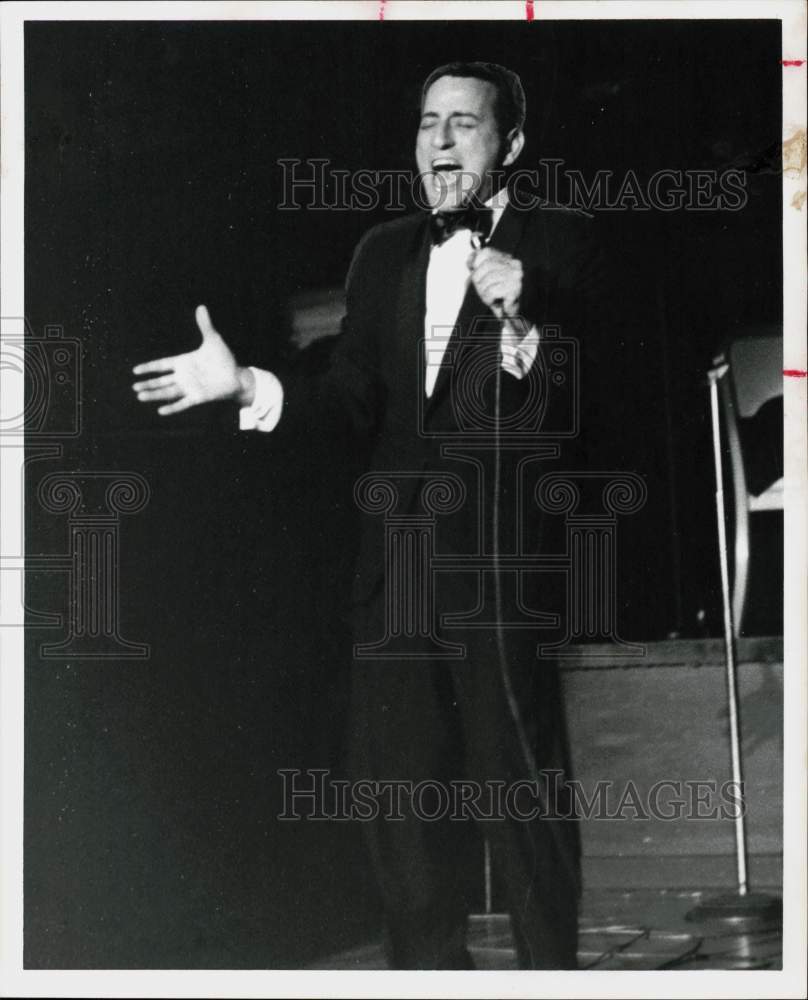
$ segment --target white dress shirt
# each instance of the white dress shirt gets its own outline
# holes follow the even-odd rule
[[[426,277],[425,342],[425,394],[431,398],[442,361],[470,282],[469,260],[474,250],[471,243],[471,232],[467,229],[460,229],[444,242],[431,248]],[[240,430],[273,431],[280,419],[283,403],[283,390],[281,382],[273,373],[251,367],[255,380],[255,392],[252,405],[240,409]],[[535,326],[524,336],[506,320],[502,326],[501,354],[503,371],[520,380],[527,374],[536,358],[540,337]],[[493,212],[492,233],[498,224],[508,203],[507,191],[502,190],[485,203]]]

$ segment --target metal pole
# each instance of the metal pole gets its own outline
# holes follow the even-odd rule
[[[735,893],[725,894],[703,901],[686,913],[686,919],[695,922],[707,922],[714,921],[740,929],[748,930],[777,929],[782,927],[782,900],[778,897],[748,891],[745,820],[745,794],[743,793],[735,660],[735,639],[730,598],[727,539],[726,534],[721,440],[718,398],[718,380],[724,377],[728,370],[727,364],[718,364],[709,374],[710,394],[716,487],[716,498],[726,660],[726,674],[732,774],[740,795],[741,811],[734,821],[738,887]]]
[[[489,841],[486,837],[484,840],[484,878],[485,900],[485,915],[491,915],[493,911],[492,884],[491,850]]]
[[[726,674],[731,756],[732,778],[740,795],[741,807],[734,821],[735,829],[738,893],[744,897],[748,891],[746,857],[745,798],[743,790],[737,700],[737,689],[734,635],[730,597],[722,460],[718,397],[718,380],[726,374],[728,367],[724,365],[709,371],[713,445],[716,485],[716,509],[717,515],[726,661]]]

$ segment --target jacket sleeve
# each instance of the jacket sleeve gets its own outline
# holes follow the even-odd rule
[[[279,431],[297,433],[315,433],[325,425],[341,427],[353,434],[366,438],[373,434],[378,425],[383,399],[379,368],[379,331],[373,319],[372,303],[378,296],[378,266],[373,253],[374,233],[372,229],[360,242],[353,256],[346,282],[346,310],[332,348],[323,367],[315,373],[302,371],[300,364],[293,363],[277,373],[283,387],[283,410],[278,427]]]

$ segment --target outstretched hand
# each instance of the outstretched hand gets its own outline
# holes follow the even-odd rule
[[[237,398],[244,406],[250,403],[253,389],[252,374],[248,369],[240,368],[231,350],[213,326],[207,308],[201,304],[195,311],[195,318],[202,337],[202,344],[194,351],[137,365],[133,370],[134,375],[155,375],[158,376],[134,383],[133,388],[140,402],[163,402],[157,412],[163,416],[177,413],[203,403]]]

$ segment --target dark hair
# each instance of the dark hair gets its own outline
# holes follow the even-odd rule
[[[495,115],[503,139],[513,129],[522,129],[526,115],[526,98],[520,78],[517,74],[498,64],[478,61],[456,61],[438,67],[429,74],[422,88],[421,101],[422,108],[428,89],[438,79],[446,76],[479,79],[493,84],[496,88]]]

